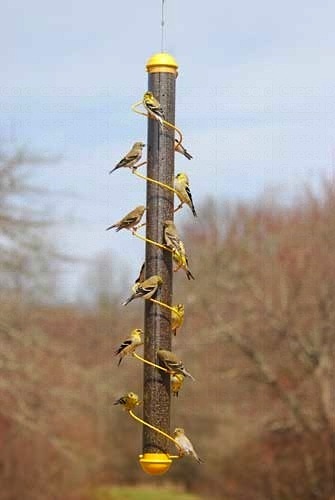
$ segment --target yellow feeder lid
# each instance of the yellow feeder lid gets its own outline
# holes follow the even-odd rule
[[[147,72],[151,73],[158,72],[168,72],[176,74],[178,69],[178,65],[176,61],[173,56],[167,53],[158,53],[150,57],[146,64],[146,68]]]
[[[142,468],[145,473],[152,475],[161,475],[167,472],[170,468],[172,460],[167,454],[163,453],[144,453],[143,455],[139,455],[139,461]]]

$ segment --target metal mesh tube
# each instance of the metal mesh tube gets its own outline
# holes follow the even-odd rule
[[[144,364],[143,405],[143,414],[144,420],[170,434],[170,375]],[[175,134],[172,128],[164,126],[164,131],[160,130],[159,122],[149,117],[148,122],[147,153],[147,176],[167,184],[171,184],[174,174],[174,140]],[[157,362],[156,353],[159,348],[171,349],[170,311],[149,301],[145,301],[145,332],[144,357],[150,361]],[[163,244],[163,221],[168,219],[173,220],[174,201],[172,192],[147,181],[147,214],[146,237]],[[172,299],[172,254],[146,242],[146,277],[158,274],[163,278],[163,284],[155,297],[159,300],[171,306]],[[175,124],[175,85],[176,75],[169,72],[155,72],[148,75],[148,88],[159,101],[164,111],[166,121]],[[167,438],[148,428],[143,427],[143,453],[150,453],[166,452],[168,447]]]

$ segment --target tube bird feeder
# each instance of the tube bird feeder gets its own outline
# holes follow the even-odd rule
[[[171,186],[174,177],[175,129],[165,126],[161,128],[159,122],[149,116],[148,120],[147,143],[147,176]],[[168,434],[170,433],[170,375],[145,364],[144,369],[143,392],[143,417],[145,421]],[[174,126],[175,120],[175,90],[178,65],[173,57],[166,53],[159,53],[154,55],[148,60],[146,67],[148,74],[148,88],[160,103],[164,112],[165,120]],[[157,362],[156,353],[159,348],[171,350],[171,311],[146,299],[145,304],[145,318],[144,323],[145,329],[144,358],[150,361]],[[174,193],[151,182],[147,182],[146,201],[147,210],[146,229],[146,238],[163,244],[163,220],[173,220],[174,212]],[[149,474],[163,474],[169,469],[172,461],[167,454],[168,444],[167,438],[148,427],[143,426],[143,453],[140,457],[140,463],[143,470]],[[164,282],[155,297],[170,306],[172,301],[173,279],[172,256],[170,252],[146,242],[146,277],[154,275],[160,275]]]

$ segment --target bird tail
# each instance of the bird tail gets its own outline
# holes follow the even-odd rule
[[[176,336],[177,330],[178,329],[174,329],[173,331],[172,329],[174,336]]]
[[[120,165],[116,165],[109,173],[110,174],[114,172],[116,170],[122,167],[118,166]]]
[[[186,269],[186,273],[188,280],[192,279],[195,280],[195,278],[189,269]]]
[[[121,357],[123,356],[120,356],[117,366],[119,367],[121,363],[123,358]]]
[[[196,460],[199,464],[204,463],[204,462],[195,452],[195,458]]]
[[[190,377],[192,380],[193,381],[195,381],[195,379],[185,368],[183,370],[183,374],[186,376]]]
[[[106,228],[106,231],[111,229],[117,227],[117,224],[114,224]]]
[[[189,160],[193,159],[193,157],[186,149],[184,152],[184,156]]]
[[[164,126],[163,119],[162,117],[157,116],[157,118],[160,124],[160,130],[162,131],[164,130]]]
[[[115,356],[119,355],[122,350],[122,349],[121,345],[119,348],[114,351],[114,356]]]
[[[124,306],[128,305],[131,301],[135,298],[136,294],[132,294],[129,298],[125,300],[122,304]]]
[[[191,202],[191,209],[194,216],[195,217],[197,217],[197,214],[195,208],[193,204],[193,202]]]

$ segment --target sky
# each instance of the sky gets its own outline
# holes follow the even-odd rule
[[[53,234],[62,251],[84,261],[68,266],[59,279],[59,295],[71,300],[77,297],[87,263],[103,252],[111,252],[120,266],[127,265],[134,275],[143,260],[143,245],[126,232],[112,234],[104,229],[145,200],[145,185],[127,171],[118,171],[108,177],[108,172],[129,149],[135,140],[146,140],[146,119],[131,112],[131,105],[141,99],[147,85],[146,60],[160,50],[161,36],[160,30],[161,0],[115,2],[102,0],[91,2],[60,0],[56,2],[12,0],[0,5],[1,31],[0,142],[7,147],[26,146],[30,150],[57,161],[46,162],[38,172],[38,182],[63,196],[50,196],[48,203],[51,212],[55,212],[58,223]],[[335,163],[335,71],[334,58],[335,36],[335,2],[304,0],[273,2],[263,0],[226,2],[215,0],[206,3],[187,0],[166,0],[165,49],[175,57],[179,65],[177,84],[176,123],[183,131],[185,145],[195,158],[191,161],[177,156],[175,170],[188,172],[195,204],[199,205],[210,194],[221,200],[255,200],[274,186],[289,195],[307,181],[316,185],[322,175],[333,175]],[[182,219],[189,217],[185,208]]]

